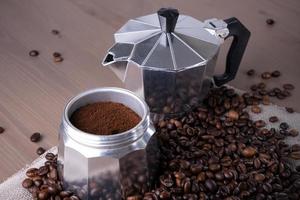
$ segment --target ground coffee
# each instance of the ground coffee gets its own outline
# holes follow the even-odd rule
[[[77,128],[85,132],[98,135],[108,135],[120,133],[128,130],[132,128],[138,124],[141,119],[134,111],[120,103],[110,102],[97,102],[81,107],[74,112],[71,117],[71,123]]]

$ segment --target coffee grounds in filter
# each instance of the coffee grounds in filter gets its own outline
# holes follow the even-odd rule
[[[109,135],[121,133],[126,131],[136,126],[140,122],[141,118],[132,110],[124,105],[120,103],[112,102],[98,102],[83,106],[76,110],[72,115],[70,119],[71,123],[77,128],[87,133],[98,135]]]

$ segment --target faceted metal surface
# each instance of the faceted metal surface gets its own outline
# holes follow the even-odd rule
[[[179,114],[188,110],[200,103],[202,99],[213,84],[213,74],[220,46],[229,32],[227,28],[227,24],[222,20],[212,19],[202,22],[192,17],[184,15],[179,15],[174,31],[170,33],[163,31],[166,29],[164,20],[155,13],[134,19],[127,22],[120,30],[115,33],[115,38],[116,44],[109,50],[102,63],[105,66],[109,66],[114,72],[124,83],[126,88],[134,92],[148,103],[151,113],[156,115],[175,114]],[[121,56],[117,55],[130,55],[127,57]],[[128,49],[123,47],[127,45]]]
[[[115,33],[115,40],[117,44],[129,44],[134,46],[132,50],[125,50],[120,48],[116,50],[114,45],[109,51],[114,56],[115,60],[120,58],[117,54],[130,54],[127,58],[128,61],[132,61],[143,67],[155,69],[172,70],[174,71],[204,65],[217,53],[224,37],[228,35],[227,24],[221,20],[214,19],[205,21],[204,23],[189,16],[183,15],[179,15],[177,23],[174,32],[168,33],[164,31],[164,24],[157,14],[153,14],[141,17],[132,20],[129,20],[122,28]],[[109,64],[104,59],[103,64],[105,65]]]
[[[65,188],[74,192],[83,200],[109,199],[116,200],[144,192],[149,190],[155,177],[159,159],[159,151],[157,145],[154,128],[150,120],[148,107],[145,102],[140,99],[127,90],[112,88],[99,88],[82,93],[71,100],[66,107],[64,113],[60,131],[59,142],[59,155],[58,159],[59,167],[59,174],[63,179]],[[141,116],[142,120],[136,127],[126,132],[114,135],[106,136],[102,136],[85,133],[77,129],[70,123],[69,118],[74,111],[80,107],[87,104],[100,101],[111,101],[121,103],[129,107]]]

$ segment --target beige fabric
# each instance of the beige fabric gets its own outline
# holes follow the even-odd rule
[[[44,154],[37,159],[32,163],[30,165],[26,166],[4,182],[0,186],[0,200],[31,200],[30,194],[26,190],[22,188],[21,183],[25,176],[26,170],[31,167],[37,167],[41,165],[45,162]],[[275,105],[268,106],[261,106],[263,111],[260,115],[250,113],[253,120],[264,119],[267,123],[269,117],[275,115],[279,117],[280,121],[284,121],[288,123],[291,127],[300,130],[300,113],[295,113],[291,114],[286,112],[285,108],[279,107]],[[295,144],[296,143],[300,144],[300,136],[296,137],[298,138],[288,137],[287,142],[291,144]],[[279,126],[280,122],[272,124],[268,123],[268,128],[274,127],[276,128]],[[57,147],[53,147],[47,152],[57,153]]]

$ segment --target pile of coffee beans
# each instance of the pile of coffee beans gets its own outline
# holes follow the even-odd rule
[[[232,89],[223,87],[213,89],[205,100],[202,106],[182,117],[160,121],[157,125],[157,129],[162,151],[162,174],[159,179],[156,189],[144,195],[144,200],[169,199],[187,199],[191,200],[198,199],[300,199],[300,174],[289,163],[290,158],[300,160],[300,145],[297,144],[290,146],[283,141],[288,136],[294,137],[298,135],[298,131],[289,128],[287,123],[281,122],[278,128],[265,129],[266,122],[262,120],[252,121],[244,108],[257,105],[263,100],[262,96],[245,93],[241,96]],[[278,121],[278,117],[274,116],[270,121]]]
[[[300,160],[300,144],[290,145],[284,142],[284,138],[298,136],[298,131],[290,128],[286,122],[281,122],[278,128],[265,129],[266,122],[262,120],[255,121],[251,120],[245,108],[258,105],[264,101],[261,95],[246,93],[239,95],[232,89],[221,87],[211,90],[201,106],[179,118],[166,119],[159,121],[156,125],[158,138],[162,155],[161,159],[160,174],[153,189],[143,195],[128,196],[126,200],[185,200],[224,199],[228,200],[249,199],[275,199],[298,200],[300,196],[300,166],[294,167],[289,162],[293,159]],[[41,199],[79,199],[70,191],[63,191],[61,182],[56,175],[57,166],[55,154],[46,154],[46,164],[38,169],[30,169],[27,173],[28,179],[24,180],[23,187],[27,188],[35,197],[37,196]],[[269,120],[275,122],[280,121],[278,116],[272,116]]]
[[[46,199],[55,200],[79,200],[79,198],[70,191],[64,191],[62,187],[62,182],[58,179],[57,164],[57,156],[52,153],[47,153],[45,157],[47,161],[39,168],[31,168],[26,171],[27,178],[23,180],[22,185],[25,188],[32,194],[33,199],[46,200]]]

